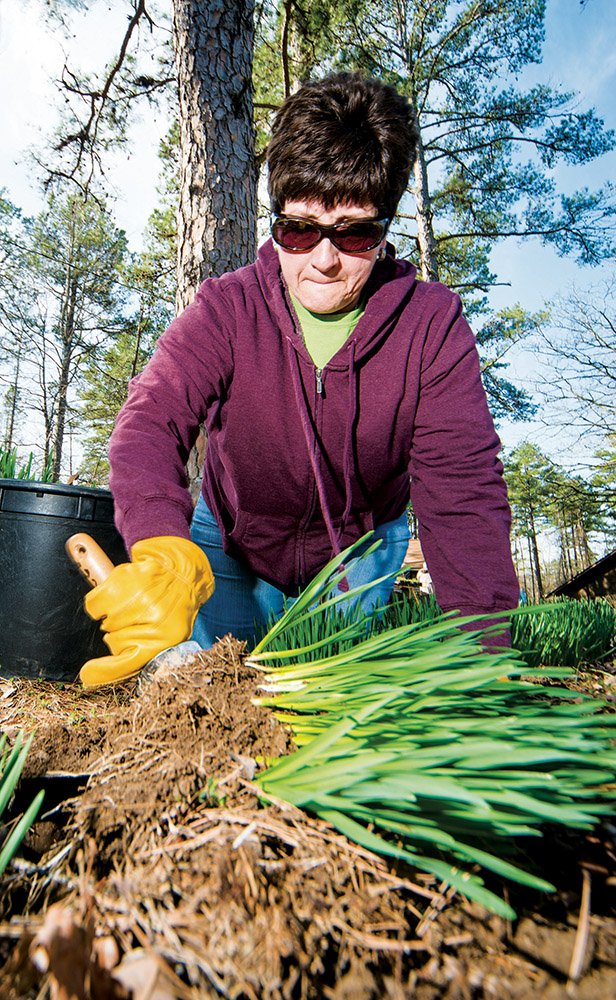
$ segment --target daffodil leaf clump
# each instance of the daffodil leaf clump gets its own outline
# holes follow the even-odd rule
[[[339,609],[367,588],[342,593],[335,588],[352,564],[353,545],[322,572],[255,648],[247,662],[263,673],[263,693],[257,700],[290,727],[300,749],[274,762],[256,779],[263,792],[320,816],[357,843],[432,874],[501,915],[512,916],[512,909],[483,883],[481,869],[548,893],[554,886],[515,864],[515,837],[540,837],[547,823],[589,830],[611,809],[616,792],[616,716],[602,712],[602,702],[569,690],[557,683],[571,674],[570,668],[530,669],[519,654],[510,648],[486,648],[499,625],[447,615],[390,628],[376,627],[376,618]],[[546,688],[535,681],[548,677],[552,686]]]

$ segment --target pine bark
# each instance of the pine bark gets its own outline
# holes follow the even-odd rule
[[[180,192],[178,216],[177,310],[181,311],[192,300],[203,279],[240,267],[253,259],[256,252],[257,174],[255,165],[252,93],[252,69],[254,26],[254,0],[175,0],[173,7],[173,30],[180,117]]]

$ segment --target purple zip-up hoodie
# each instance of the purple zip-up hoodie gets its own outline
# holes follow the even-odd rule
[[[195,299],[160,338],[152,360],[134,380],[110,441],[111,480],[117,523],[128,547],[143,538],[166,534],[188,537],[192,506],[184,467],[202,421],[208,430],[202,495],[220,525],[226,550],[246,563],[253,571],[287,592],[305,584],[333,555],[374,526],[401,516],[411,496],[420,525],[420,538],[441,607],[468,613],[502,610],[516,605],[519,593],[509,546],[510,515],[498,452],[500,444],[489,414],[473,335],[463,316],[459,297],[440,284],[417,282],[415,267],[389,256],[376,264],[366,287],[366,309],[348,340],[322,370],[316,370],[305,344],[270,240],[260,250],[255,264],[204,282]]]

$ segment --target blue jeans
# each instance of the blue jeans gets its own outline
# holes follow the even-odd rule
[[[210,648],[217,640],[230,632],[238,639],[247,641],[250,649],[259,640],[269,619],[279,617],[284,609],[285,594],[280,590],[257,576],[242,563],[224,552],[221,534],[215,519],[201,495],[195,508],[191,528],[192,540],[203,549],[209,560],[215,580],[214,594],[199,611],[191,637],[205,649]],[[406,553],[410,535],[405,512],[399,519],[377,526],[367,546],[380,537],[382,543],[373,553],[350,568],[347,577],[350,588],[400,570]],[[357,601],[365,610],[370,610],[378,603],[383,606],[389,599],[395,578],[392,574],[390,578],[364,592]]]

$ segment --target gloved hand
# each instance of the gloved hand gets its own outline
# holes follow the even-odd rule
[[[136,542],[131,551],[131,562],[117,565],[107,578],[85,597],[85,609],[90,617],[100,620],[105,642],[112,655],[89,660],[80,670],[80,678],[85,688],[125,680],[135,674],[158,653],[185,640],[190,636],[198,610],[214,592],[214,579],[208,559],[197,545],[182,537],[160,536]]]

